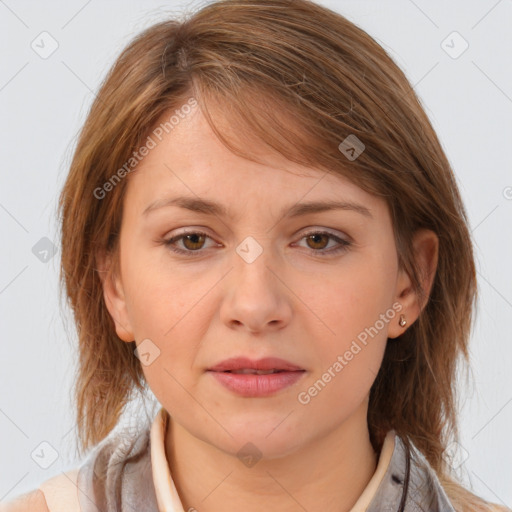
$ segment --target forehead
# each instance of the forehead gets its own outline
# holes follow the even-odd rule
[[[127,193],[133,201],[136,197],[145,202],[160,196],[184,194],[205,197],[222,197],[229,203],[240,201],[242,205],[252,201],[278,203],[292,199],[298,202],[302,198],[310,200],[325,199],[336,200],[348,197],[371,203],[377,199],[344,177],[321,169],[309,167],[292,162],[254,137],[245,139],[224,122],[215,124],[229,136],[240,137],[238,144],[255,156],[258,162],[252,161],[235,154],[218,139],[200,109],[196,108],[157,140],[155,146],[141,161],[131,176]]]

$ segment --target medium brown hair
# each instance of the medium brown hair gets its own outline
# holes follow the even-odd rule
[[[219,105],[225,122],[247,137],[256,137],[292,161],[345,177],[366,191],[384,198],[390,208],[400,268],[407,270],[420,297],[423,293],[412,247],[413,234],[420,228],[432,229],[439,238],[438,265],[431,292],[417,321],[395,340],[388,341],[382,365],[370,392],[368,423],[372,443],[378,451],[388,430],[393,429],[408,443],[413,442],[433,467],[457,510],[487,510],[485,503],[453,480],[443,454],[449,441],[458,439],[455,377],[458,362],[468,365],[468,344],[477,292],[473,250],[466,214],[449,162],[423,108],[405,76],[383,48],[365,32],[339,14],[307,0],[223,0],[207,6],[180,21],[173,19],[155,24],[138,35],[120,55],[103,82],[81,132],[59,204],[62,222],[61,278],[74,314],[79,336],[79,360],[75,391],[78,430],[82,451],[102,441],[116,425],[134,389],[144,390],[146,385],[140,362],[134,354],[135,344],[120,341],[104,302],[98,267],[100,254],[111,253],[116,264],[124,193],[130,175],[120,178],[99,200],[97,191],[113,178],[143,144],[162,115],[183,105],[191,97],[196,99],[216,135],[235,153],[253,160],[242,135],[235,144],[214,121],[212,106]],[[337,146],[349,136],[354,134],[366,147],[357,159],[350,162]]]

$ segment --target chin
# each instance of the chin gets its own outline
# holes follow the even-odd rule
[[[292,453],[302,446],[305,440],[303,425],[298,432],[298,427],[287,422],[286,415],[279,413],[265,414],[267,415],[241,415],[244,417],[235,420],[235,415],[231,416],[231,420],[223,423],[226,429],[233,437],[223,436],[221,444],[218,448],[235,456],[243,456],[245,452],[255,452],[251,455],[268,459],[273,459],[283,457]]]

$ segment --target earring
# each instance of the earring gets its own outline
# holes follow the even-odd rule
[[[407,323],[407,322],[403,314],[401,314],[399,319],[399,323],[400,327],[404,327]]]

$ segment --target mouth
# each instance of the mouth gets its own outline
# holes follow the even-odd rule
[[[299,381],[306,372],[303,368],[284,360],[276,358],[266,358],[255,361],[244,358],[233,358],[224,361],[207,370],[224,388],[235,394],[245,397],[263,397],[275,394]]]

